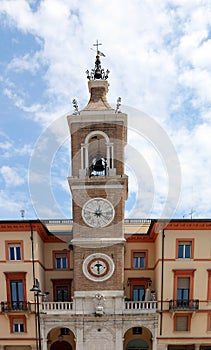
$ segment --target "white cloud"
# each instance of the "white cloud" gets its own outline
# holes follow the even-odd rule
[[[10,70],[17,72],[28,71],[34,74],[37,72],[40,67],[40,64],[41,56],[40,52],[37,52],[33,55],[32,53],[28,53],[26,54],[22,57],[14,57],[10,63],[8,64],[7,69]]]
[[[17,217],[19,216],[19,212],[21,208],[21,204],[16,200],[18,199],[11,196],[12,195],[8,196],[8,194],[1,190],[0,193],[0,203],[1,215],[2,213],[4,218],[6,218],[9,212],[9,214],[16,212],[17,213]]]
[[[17,169],[12,168],[9,166],[2,166],[0,169],[0,173],[2,176],[6,184],[6,186],[19,186],[25,183],[25,179],[23,176],[19,175]]]
[[[14,90],[7,88],[5,88],[3,92],[8,98],[14,102],[15,106],[26,112],[31,113],[40,112],[38,111],[42,110],[42,106],[39,104],[33,104],[30,106],[26,106],[25,103],[24,97],[22,97],[15,92]]]

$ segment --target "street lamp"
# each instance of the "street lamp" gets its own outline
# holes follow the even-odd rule
[[[35,300],[35,309],[36,327],[36,346],[37,350],[42,350],[41,345],[41,336],[40,319],[40,315],[39,298],[41,296],[45,296],[45,293],[42,293],[39,287],[39,283],[38,279],[35,278],[33,287],[29,290],[33,292],[34,292]],[[38,338],[37,340],[37,336],[38,334]]]

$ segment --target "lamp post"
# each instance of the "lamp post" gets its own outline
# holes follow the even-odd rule
[[[39,283],[38,279],[35,278],[35,282],[33,286],[30,290],[30,291],[34,292],[35,302],[35,313],[36,337],[36,350],[42,350],[41,341],[41,333],[40,316],[40,306],[39,297],[46,297],[49,293],[50,292],[42,293],[39,287]]]
[[[39,287],[39,282],[35,277],[35,281],[33,287],[29,290],[33,292],[34,292],[35,300],[35,313],[36,331],[36,349],[38,350],[42,350],[41,347],[41,336],[40,319],[40,312],[39,301],[39,297],[44,295],[44,293],[42,293]]]

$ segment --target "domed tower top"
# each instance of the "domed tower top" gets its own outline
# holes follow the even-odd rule
[[[106,95],[108,91],[108,83],[107,79],[108,79],[109,70],[107,68],[106,72],[101,66],[100,56],[106,56],[101,52],[99,51],[98,47],[100,44],[97,39],[97,43],[93,45],[97,47],[97,53],[95,63],[95,67],[89,73],[89,70],[86,71],[87,77],[89,81],[88,84],[90,95],[90,99],[86,107],[81,110],[84,111],[109,110],[113,110],[113,109],[109,104],[107,100]]]

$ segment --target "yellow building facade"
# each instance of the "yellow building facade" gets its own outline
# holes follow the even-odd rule
[[[39,349],[39,333],[36,329],[37,320],[36,293],[30,290],[34,284],[33,272],[39,282],[39,288],[43,292],[39,297],[40,339],[41,349],[88,349],[93,339],[84,347],[83,340],[87,333],[102,339],[106,349],[106,341],[114,332],[114,328],[109,329],[109,322],[116,329],[112,349],[167,349],[171,350],[192,349],[207,350],[211,348],[211,271],[210,266],[211,220],[172,220],[166,225],[155,220],[133,220],[124,221],[125,240],[124,257],[124,302],[117,300],[112,304],[109,293],[105,290],[90,296],[84,296],[80,302],[74,298],[74,260],[72,247],[68,248],[68,242],[71,241],[72,221],[1,221],[0,226],[1,235],[0,270],[1,277],[0,350],[26,349]],[[160,226],[165,227],[154,232]],[[34,252],[32,254],[32,237]],[[34,253],[34,264],[31,258]],[[117,329],[121,335],[116,335]]]
[[[124,208],[128,190],[128,179],[124,171],[124,148],[127,142],[127,115],[110,106],[106,97],[108,89],[108,73],[102,69],[99,55],[97,55],[94,68],[91,73],[87,72],[90,99],[86,107],[67,117],[71,137],[72,173],[68,180],[73,202],[73,220],[21,220],[0,222],[0,276],[1,280],[0,297],[1,304],[0,317],[0,350],[145,350],[211,350],[211,220],[189,219],[154,220],[150,219],[125,219]]]

